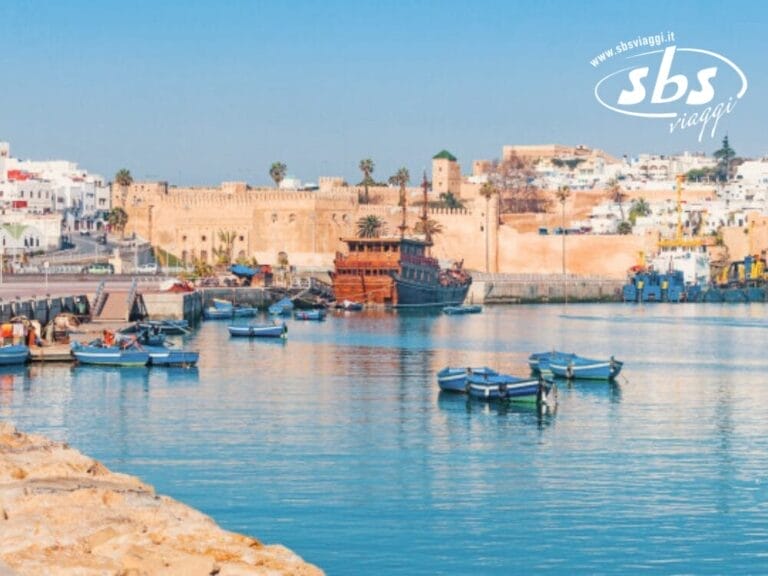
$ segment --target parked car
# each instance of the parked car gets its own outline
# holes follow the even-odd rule
[[[152,263],[147,263],[139,265],[136,269],[137,273],[144,274],[156,274],[158,271],[158,265],[154,262],[150,262]]]
[[[114,265],[107,263],[95,263],[90,265],[83,268],[83,273],[100,275],[103,274],[114,274]]]

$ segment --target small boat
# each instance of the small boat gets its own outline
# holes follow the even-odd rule
[[[482,312],[482,306],[478,305],[458,305],[456,306],[446,306],[442,308],[443,313],[450,315],[475,314]]]
[[[189,324],[188,320],[148,320],[144,321],[139,321],[118,330],[122,334],[131,334],[147,330],[151,332],[157,332],[168,335],[181,335],[190,333]]]
[[[494,376],[499,375],[496,371],[488,367],[468,368],[456,368],[446,367],[437,373],[438,384],[441,390],[455,392],[463,393],[467,392],[467,377],[471,374]]]
[[[491,375],[484,375],[470,374],[467,379],[467,390],[470,397],[486,401],[503,401],[549,403],[554,402],[556,394],[552,391],[555,384],[549,385],[540,377],[518,377],[505,374]]]
[[[342,310],[347,311],[359,311],[363,310],[363,303],[345,299],[337,303],[335,307]]]
[[[298,310],[294,312],[294,318],[297,320],[311,320],[320,321],[325,319],[326,315],[326,311],[322,309],[315,309],[313,310]]]
[[[567,361],[575,357],[575,354],[562,352],[555,350],[531,354],[528,358],[528,364],[531,370],[535,373],[549,371],[549,364],[552,359],[562,359],[563,361]]]
[[[212,298],[212,306],[217,309],[221,309],[230,310],[235,306],[231,301],[219,298]]]
[[[20,344],[8,345],[0,346],[0,365],[13,365],[26,363],[30,355],[30,350],[26,345]]]
[[[612,380],[616,378],[620,372],[623,366],[623,362],[618,361],[613,357],[607,360],[603,360],[587,358],[575,355],[573,355],[569,358],[564,356],[555,358],[549,361],[549,368],[555,376],[570,379],[583,379]]]
[[[272,324],[259,324],[237,325],[229,325],[228,329],[231,336],[240,337],[257,337],[280,338],[286,338],[287,332],[287,327],[285,323],[279,324],[274,323]]]
[[[149,353],[149,364],[153,366],[175,366],[188,367],[195,366],[199,358],[199,352],[195,351],[189,351],[177,348],[173,348],[166,346],[143,346],[141,347]]]
[[[240,317],[252,317],[257,315],[258,309],[254,307],[233,306],[229,308],[221,308],[214,306],[209,306],[203,310],[203,317],[205,320],[228,319]]]
[[[80,364],[123,366],[146,366],[149,360],[149,353],[136,347],[124,347],[116,345],[110,346],[103,346],[100,341],[96,341],[89,344],[84,344],[77,342],[71,344],[72,353]]]
[[[269,306],[268,310],[269,314],[274,315],[289,315],[294,307],[293,301],[289,298],[285,297]]]

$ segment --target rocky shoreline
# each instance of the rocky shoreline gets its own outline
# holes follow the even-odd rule
[[[312,576],[324,573],[281,545],[265,545],[253,538],[223,530],[209,517],[168,497],[155,494],[154,489],[133,476],[111,472],[102,464],[61,443],[40,436],[21,433],[8,423],[0,422],[0,574],[93,575],[243,575],[247,574]]]

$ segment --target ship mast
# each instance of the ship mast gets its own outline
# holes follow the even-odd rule
[[[402,216],[401,223],[398,227],[400,231],[400,237],[403,241],[407,227],[406,222],[407,195],[406,197],[404,184],[401,184],[400,193],[400,201],[402,209]]]
[[[432,244],[431,233],[428,223],[428,183],[426,177],[426,173],[424,170],[422,183],[423,193],[423,205],[422,214],[420,218],[425,236],[425,242],[428,246]]]
[[[676,177],[676,197],[677,221],[675,237],[671,239],[661,239],[658,243],[659,248],[694,248],[702,245],[702,239],[699,237],[684,237],[683,233],[682,212],[682,196],[683,182],[685,179],[685,174],[678,174]]]

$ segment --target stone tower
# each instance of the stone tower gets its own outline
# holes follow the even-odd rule
[[[437,194],[442,194],[450,192],[458,197],[460,193],[461,179],[461,172],[460,167],[455,156],[446,150],[443,150],[433,157],[432,166],[432,189]]]

